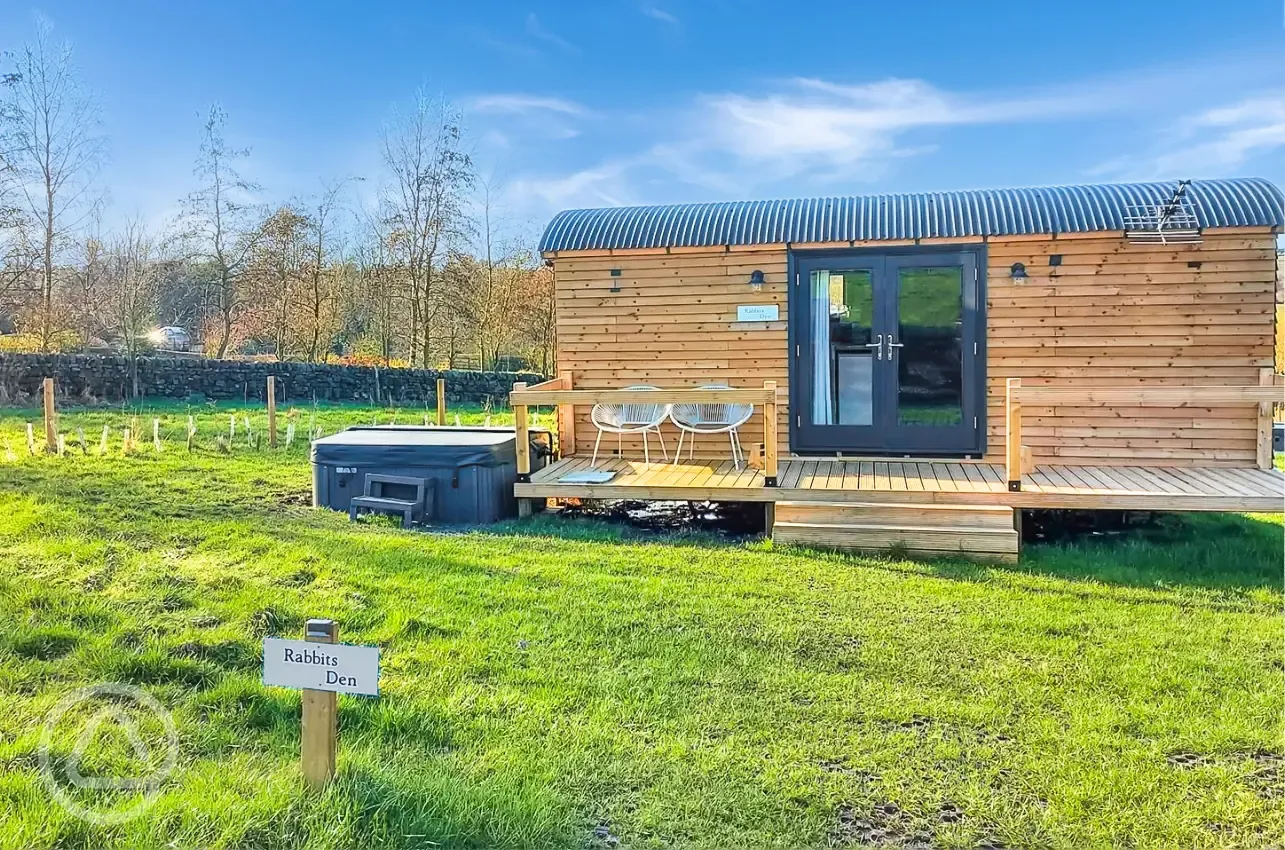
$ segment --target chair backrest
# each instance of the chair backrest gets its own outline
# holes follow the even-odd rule
[[[745,403],[701,403],[697,404],[677,404],[673,406],[673,417],[687,424],[706,426],[728,426],[740,423],[752,414],[753,406]],[[734,388],[726,384],[707,384],[697,388],[704,390],[730,390]]]
[[[652,404],[636,402],[617,404],[601,404],[595,406],[594,418],[619,426],[635,426],[658,422],[666,417],[667,409],[664,404]],[[659,391],[658,387],[647,385],[632,385],[623,389],[631,390]]]

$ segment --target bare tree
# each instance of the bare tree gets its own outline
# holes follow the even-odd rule
[[[241,177],[235,167],[235,161],[248,156],[248,150],[229,147],[224,138],[226,113],[217,104],[211,108],[203,129],[203,138],[195,170],[204,185],[186,198],[183,235],[192,246],[193,256],[208,268],[207,307],[211,313],[215,357],[222,358],[226,354],[243,311],[249,304],[244,280],[252,252],[262,235],[254,195],[261,187]]]
[[[305,263],[304,281],[297,298],[305,330],[303,346],[308,362],[322,360],[341,324],[341,296],[348,269],[347,264],[335,262],[340,247],[337,221],[340,195],[346,184],[361,178],[348,178],[324,186],[321,194],[310,211],[309,222],[311,233],[311,255]]]
[[[401,285],[406,276],[391,248],[391,237],[387,230],[383,219],[377,216],[367,216],[355,253],[357,273],[362,296],[360,300],[363,315],[349,317],[358,325],[362,336],[374,341],[378,357],[387,367],[398,352],[396,343],[405,313],[405,290]]]
[[[251,314],[254,327],[248,331],[269,341],[279,359],[288,359],[298,334],[293,309],[305,276],[305,264],[312,254],[309,239],[313,226],[308,217],[292,206],[287,205],[280,208],[266,219],[259,228],[260,236],[251,255],[249,275],[253,283],[252,305],[247,305],[247,313]]]
[[[391,233],[389,245],[406,276],[410,299],[410,360],[427,367],[431,365],[432,339],[439,303],[436,275],[454,241],[462,234],[464,223],[464,196],[473,179],[471,160],[462,148],[462,118],[444,99],[430,100],[421,91],[410,114],[397,114],[382,133],[382,153],[389,180],[380,195],[382,215]]]
[[[140,223],[130,222],[104,247],[103,274],[106,292],[102,303],[105,324],[119,339],[119,343],[130,360],[134,395],[138,394],[137,375],[137,359],[157,321],[164,285],[174,264],[163,256],[158,244]]]
[[[80,255],[71,271],[65,292],[72,325],[79,337],[82,345],[89,345],[95,336],[103,327],[103,300],[105,284],[104,251],[103,241],[96,225],[78,244]]]
[[[21,231],[30,241],[30,253],[36,256],[38,293],[34,320],[43,350],[48,350],[59,327],[55,298],[60,260],[97,204],[93,188],[105,150],[105,140],[99,133],[99,116],[95,100],[81,87],[69,45],[53,45],[51,24],[39,20],[34,40],[17,51],[15,72],[7,77],[5,110],[10,132],[5,157],[16,202],[14,211],[25,221]]]

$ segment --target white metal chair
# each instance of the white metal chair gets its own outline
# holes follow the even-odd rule
[[[665,460],[669,460],[659,426],[669,417],[671,404],[636,403],[597,404],[592,407],[590,419],[598,431],[590,467],[596,467],[596,460],[603,433],[615,433],[618,438],[618,453],[622,453],[623,434],[642,434],[645,462],[650,464],[648,433],[655,432]],[[646,385],[635,385],[624,388],[630,390],[659,391],[657,387]]]
[[[680,440],[674,461],[675,465],[680,458],[683,440],[687,434],[691,434],[691,447],[689,451],[689,460],[693,457],[697,434],[728,433],[734,464],[739,471],[745,464],[745,455],[739,439],[738,429],[753,415],[753,405],[745,403],[672,404],[670,419],[680,429]],[[732,390],[727,384],[714,384],[698,387],[703,390]]]

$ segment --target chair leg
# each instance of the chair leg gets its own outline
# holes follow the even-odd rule
[[[680,437],[674,458],[671,464],[676,466],[680,461],[684,438],[686,434],[685,430],[680,429]]]
[[[603,434],[602,430],[599,430],[596,439],[591,461],[591,469],[596,467],[596,459],[598,454],[600,442]]]
[[[646,466],[650,466],[648,434],[646,428],[642,432],[642,438],[644,445],[644,458]]]
[[[663,457],[667,462],[668,458],[666,447],[664,443],[662,434],[659,426],[656,426],[656,432],[658,441],[661,447]]]
[[[739,468],[746,468],[747,462],[743,447],[739,438],[739,433],[737,429],[731,429],[730,433],[734,443],[736,453],[738,457]]]
[[[690,443],[689,454],[689,463],[694,460],[694,450],[696,442],[696,434],[697,433],[693,432],[692,439]]]
[[[728,430],[729,441],[734,467],[738,472],[741,469],[737,450],[735,434],[734,430]]]
[[[618,445],[617,456],[623,459],[623,436],[622,432],[617,432],[618,441]]]

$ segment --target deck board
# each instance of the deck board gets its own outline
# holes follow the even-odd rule
[[[780,461],[777,487],[765,487],[760,469],[736,469],[731,460],[644,463],[641,458],[600,457],[597,468],[617,471],[615,478],[604,484],[560,483],[565,474],[590,469],[589,455],[578,455],[555,462],[536,472],[529,483],[516,485],[517,496],[537,498],[619,498],[680,500],[885,502],[992,505],[1038,508],[1280,512],[1285,504],[1285,475],[1277,470],[1222,467],[1184,467],[1041,464],[1023,478],[1021,491],[1009,492],[1003,464],[936,460],[818,460],[793,458]]]

